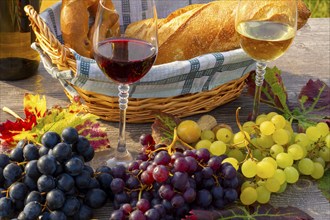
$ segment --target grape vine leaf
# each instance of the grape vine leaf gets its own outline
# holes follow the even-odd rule
[[[325,121],[329,122],[330,102],[330,88],[326,83],[318,79],[314,81],[311,78],[301,90],[297,100],[289,100],[286,88],[281,76],[281,71],[276,67],[266,69],[265,79],[261,91],[261,101],[280,111],[287,120],[293,121],[297,121],[299,128],[303,130],[310,126],[315,124],[320,121]],[[248,94],[254,96],[255,86],[255,74],[250,74],[247,80]]]
[[[296,219],[305,220],[314,219],[306,213],[299,209],[295,207],[290,206],[286,207],[280,207],[276,208],[269,204],[260,205],[256,204],[257,205],[245,206],[229,206],[224,209],[220,210],[211,210],[213,211],[205,210],[191,210],[190,215],[185,218],[187,220],[215,220],[219,219],[224,220],[230,220],[234,219],[241,220],[239,219],[260,220],[298,220]]]
[[[325,172],[323,177],[319,180],[318,181],[318,187],[329,202],[330,202],[330,169],[327,169]]]
[[[57,106],[47,109],[45,96],[41,97],[39,95],[25,94],[23,102],[24,108],[25,120],[17,116],[15,121],[8,120],[0,125],[0,145],[4,151],[9,151],[15,147],[18,141],[24,139],[37,143],[41,143],[41,138],[44,133],[48,131],[53,131],[61,134],[64,128],[69,127],[74,127],[79,131],[77,132],[89,138],[91,144],[95,150],[101,150],[109,147],[109,142],[105,130],[98,121],[98,116],[88,113],[78,99],[66,107]]]
[[[155,115],[155,119],[151,127],[152,129],[152,135],[155,142],[158,143],[170,144],[173,140],[173,136],[174,128],[179,124],[180,120],[179,118],[167,113],[161,112],[156,112]]]

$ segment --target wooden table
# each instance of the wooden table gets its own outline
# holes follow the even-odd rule
[[[330,18],[323,18],[321,19],[310,19],[303,29],[299,30],[293,44],[286,54],[276,61],[269,64],[270,67],[275,65],[283,71],[282,77],[287,88],[290,101],[296,99],[302,86],[306,83],[309,78],[316,79],[318,78],[330,85],[330,24]],[[23,97],[24,93],[40,94],[46,96],[48,108],[56,104],[65,106],[70,102],[65,95],[59,82],[51,77],[40,64],[39,73],[25,80],[15,81],[0,81],[0,107],[8,107],[20,115],[24,117],[23,110]],[[288,187],[287,191],[279,195],[272,195],[271,203],[276,206],[285,206],[289,205],[298,207],[305,211],[317,220],[330,219],[330,204],[318,189],[315,181],[311,181],[303,178],[296,184]],[[209,113],[217,118],[218,123],[227,123],[236,128],[235,121],[235,110],[239,107],[243,107],[240,114],[241,120],[245,120],[249,112],[252,108],[252,97],[247,95],[245,90],[242,95],[234,101],[228,104],[219,107]],[[151,123],[143,124],[127,124],[127,136],[128,146],[132,145],[137,142],[141,134],[151,132]],[[118,132],[118,123],[106,123],[111,127],[110,136],[113,144],[116,143]],[[96,211],[96,218],[101,219],[108,219],[110,207],[106,207]],[[0,123],[8,119],[13,120],[12,116],[0,111]],[[274,110],[262,104],[260,112],[268,112]],[[201,116],[199,114],[189,118],[196,120]],[[135,152],[139,150],[136,146],[130,149]]]

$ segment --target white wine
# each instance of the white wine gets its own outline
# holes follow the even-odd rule
[[[295,35],[295,28],[286,24],[278,22],[268,21],[247,21],[237,24],[237,31],[240,37],[240,44],[244,51],[250,56],[254,59],[260,61],[271,61],[276,59],[285,53],[291,44]]]

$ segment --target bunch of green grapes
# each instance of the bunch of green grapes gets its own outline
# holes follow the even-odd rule
[[[304,132],[298,133],[294,132],[291,123],[281,115],[274,112],[259,115],[255,121],[247,121],[240,127],[240,131],[233,133],[230,127],[226,126],[217,127],[216,129],[209,129],[201,130],[199,139],[195,138],[195,149],[206,148],[214,155],[218,156],[224,154],[228,156],[224,161],[230,163],[243,174],[246,180],[241,187],[240,199],[243,204],[248,205],[258,202],[263,204],[268,202],[272,193],[280,193],[285,191],[287,184],[291,184],[296,183],[301,175],[309,176],[315,179],[319,179],[324,175],[324,171],[330,160],[330,137],[329,128],[327,124],[323,122],[318,123],[317,125],[308,127]]]

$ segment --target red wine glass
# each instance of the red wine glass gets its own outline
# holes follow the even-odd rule
[[[118,84],[120,117],[119,124],[119,135],[117,149],[114,157],[107,161],[107,165],[112,166],[119,164],[127,165],[132,159],[131,153],[127,150],[125,137],[126,117],[126,111],[128,104],[129,91],[130,85],[138,81],[148,73],[152,66],[156,58],[158,50],[157,31],[157,14],[154,0],[135,1],[107,0],[100,0],[95,22],[95,28],[93,38],[93,43],[94,57],[99,67],[105,75]]]

